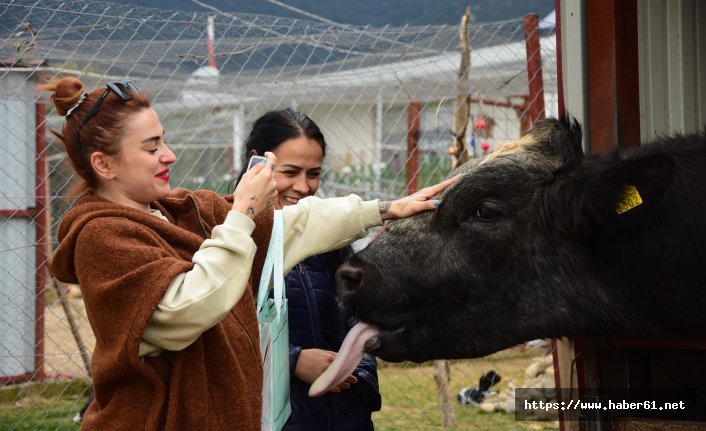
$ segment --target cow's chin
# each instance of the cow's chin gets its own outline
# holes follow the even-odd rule
[[[458,357],[464,356],[455,350],[459,347],[449,343],[439,344],[439,340],[435,339],[425,338],[424,331],[419,331],[415,327],[403,325],[393,329],[381,329],[379,333],[369,338],[365,344],[365,351],[382,359],[388,362],[395,362],[410,361],[419,363],[435,359]]]
[[[410,351],[405,336],[406,331],[404,326],[393,330],[382,330],[376,335],[367,340],[365,344],[365,351],[382,359],[389,362],[399,362],[410,358]]]
[[[422,362],[428,360],[428,350],[425,346],[435,341],[425,339],[426,331],[421,328],[430,327],[430,323],[422,323],[421,314],[408,309],[406,313],[398,313],[394,312],[380,313],[373,311],[375,307],[366,307],[367,313],[355,316],[359,321],[364,322],[378,328],[379,332],[369,338],[364,345],[364,351],[389,362],[396,362],[407,361]]]

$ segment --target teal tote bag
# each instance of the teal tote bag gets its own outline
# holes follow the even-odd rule
[[[289,339],[288,332],[288,313],[283,274],[283,223],[281,211],[275,211],[273,229],[271,238],[262,273],[258,292],[257,311],[260,334],[260,345],[262,357],[263,377],[263,406],[261,420],[261,430],[266,431],[280,431],[291,413],[290,396]],[[269,298],[269,290],[274,290],[273,298]]]

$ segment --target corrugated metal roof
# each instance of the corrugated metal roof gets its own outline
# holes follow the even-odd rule
[[[405,103],[410,100],[433,101],[456,96],[458,89],[458,70],[460,66],[460,53],[454,52],[408,60],[317,75],[275,80],[257,78],[252,81],[243,79],[242,85],[231,85],[226,89],[216,81],[208,85],[198,85],[184,91],[178,102],[168,103],[169,108],[204,106],[235,105],[241,103],[259,102],[267,98],[280,98],[284,96],[295,99],[299,102],[373,103],[375,97],[380,94],[386,103]],[[471,69],[469,75],[471,93],[482,92],[482,97],[490,99],[503,99],[510,95],[526,94],[528,90],[524,41],[471,50]],[[554,35],[541,38],[540,42],[546,91],[555,91],[556,85],[556,40]]]

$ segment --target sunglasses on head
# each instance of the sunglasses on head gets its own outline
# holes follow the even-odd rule
[[[89,111],[81,122],[76,132],[75,146],[77,151],[81,149],[82,147],[80,140],[80,131],[85,124],[98,113],[100,108],[111,91],[118,96],[123,102],[132,99],[131,91],[140,94],[140,90],[130,81],[125,81],[123,82],[115,82],[107,84],[107,89],[104,91],[90,111]]]

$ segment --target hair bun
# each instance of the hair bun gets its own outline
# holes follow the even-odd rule
[[[84,94],[84,89],[83,84],[79,79],[72,77],[65,77],[54,81],[46,89],[55,93],[50,97],[54,104],[59,115],[64,116],[68,113],[71,108],[78,104]]]

